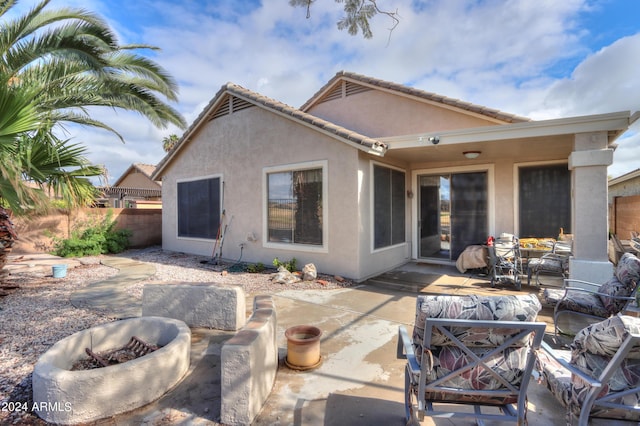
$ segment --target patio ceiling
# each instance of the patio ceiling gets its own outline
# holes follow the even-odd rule
[[[573,137],[568,135],[537,138],[525,138],[494,141],[487,141],[471,143],[449,143],[442,139],[436,146],[426,139],[420,146],[410,147],[397,147],[391,142],[385,157],[396,159],[410,163],[433,162],[457,162],[462,161],[478,163],[495,162],[506,158],[534,160],[568,158],[572,151],[573,143]],[[463,154],[467,151],[481,151],[480,156],[475,160],[466,159]]]
[[[640,114],[631,115],[629,111],[558,119],[480,127],[384,138],[379,139],[389,146],[385,156],[405,161],[409,163],[426,162],[457,162],[462,160],[469,161],[462,154],[466,151],[482,151],[476,162],[494,162],[500,159],[511,158],[525,158],[529,161],[548,159],[568,158],[573,149],[575,135],[581,133],[607,132],[609,146],[613,147],[616,139],[638,118]]]

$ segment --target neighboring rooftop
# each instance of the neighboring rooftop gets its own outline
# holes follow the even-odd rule
[[[640,177],[640,168],[639,168],[632,171],[622,175],[615,178],[609,179],[608,184],[609,186],[621,183],[628,180],[633,179],[637,177]]]

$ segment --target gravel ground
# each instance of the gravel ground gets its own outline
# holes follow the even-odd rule
[[[50,272],[34,271],[13,273],[4,280],[2,284],[13,284],[21,286],[0,300],[0,424],[41,425],[46,424],[30,412],[33,404],[32,398],[31,375],[35,364],[40,356],[59,340],[75,332],[114,320],[107,315],[85,309],[77,309],[70,304],[69,297],[74,291],[117,274],[117,270],[100,264],[101,257],[87,257],[80,259],[82,265],[69,270],[65,279],[54,279]],[[146,249],[126,251],[122,256],[155,265],[157,273],[148,280],[131,285],[127,290],[133,297],[141,298],[144,283],[173,282],[208,282],[241,285],[247,295],[258,294],[267,294],[290,289],[332,289],[351,286],[353,282],[337,277],[319,274],[318,280],[286,284],[275,283],[272,279],[274,270],[267,270],[263,273],[240,272],[240,265],[222,262],[218,264],[207,257],[164,251],[156,247]]]

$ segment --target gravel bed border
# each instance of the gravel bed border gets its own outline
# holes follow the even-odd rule
[[[59,340],[78,331],[115,320],[106,313],[72,307],[70,297],[72,293],[92,283],[104,280],[118,274],[116,269],[99,264],[103,256],[79,258],[81,265],[68,270],[66,277],[61,279],[53,278],[49,268],[46,272],[44,268],[13,273],[4,279],[3,284],[14,284],[21,287],[0,298],[0,415],[0,424],[41,425],[47,424],[33,414],[31,375],[38,358]],[[209,257],[166,251],[156,246],[144,249],[127,251],[118,255],[154,265],[157,272],[149,279],[127,286],[126,291],[133,297],[141,299],[143,286],[148,283],[175,282],[205,282],[240,285],[248,296],[256,294],[270,294],[292,289],[303,290],[335,289],[353,286],[353,281],[329,275],[319,274],[317,280],[280,285],[272,280],[275,270],[270,268],[261,273],[250,273],[242,271],[243,265],[228,261],[215,262]]]

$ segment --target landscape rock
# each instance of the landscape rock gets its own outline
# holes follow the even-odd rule
[[[282,266],[280,266],[277,273],[273,275],[272,281],[281,284],[292,284],[300,281],[300,278],[295,275]]]
[[[317,270],[314,264],[310,263],[304,266],[302,270],[302,279],[305,281],[312,281],[316,279],[317,277]]]

